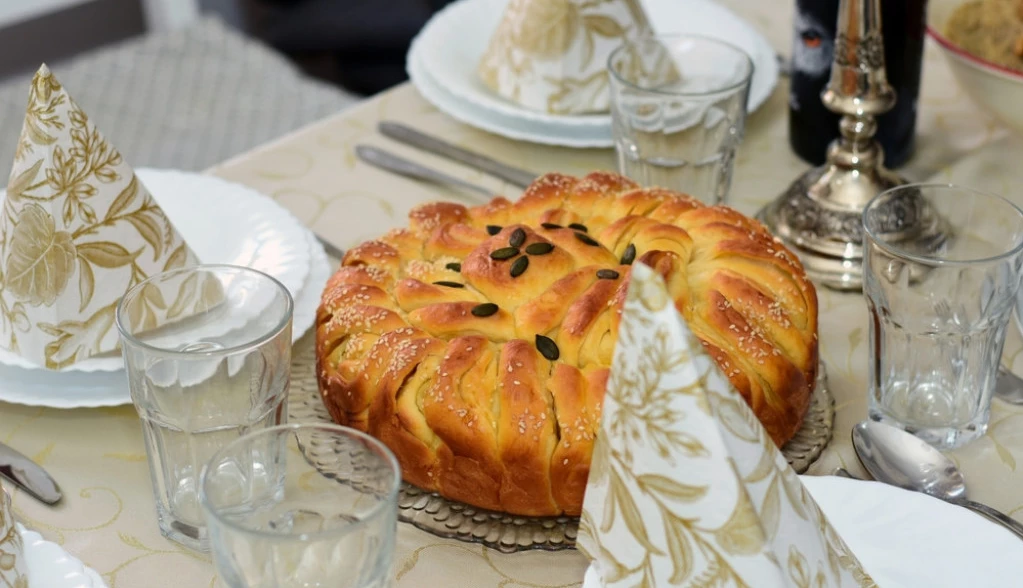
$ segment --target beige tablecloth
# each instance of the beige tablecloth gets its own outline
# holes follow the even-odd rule
[[[213,173],[251,186],[277,199],[317,231],[346,248],[404,223],[408,209],[419,202],[452,196],[443,190],[387,174],[355,161],[352,146],[361,142],[382,145],[501,192],[516,192],[494,179],[392,143],[375,134],[374,125],[380,119],[399,119],[474,149],[538,172],[553,170],[581,174],[597,168],[614,168],[610,150],[568,150],[513,142],[458,124],[428,104],[407,84],[216,168]],[[0,403],[0,438],[46,466],[62,484],[67,498],[59,508],[49,509],[20,493],[13,498],[18,517],[98,570],[113,587],[169,588],[217,585],[208,556],[196,554],[162,538],[158,531],[139,422],[132,407],[68,410],[32,408]],[[996,191],[1022,201],[1014,187],[1023,177],[1017,161],[1023,141],[1012,139],[993,122],[974,108],[956,85],[936,47],[928,43],[920,108],[918,154],[902,172],[913,180],[937,176]],[[501,554],[474,545],[444,540],[400,524],[395,565],[400,587],[563,587],[579,585],[586,562],[578,552]],[[850,427],[865,416],[866,315],[861,296],[820,290],[821,348],[837,403],[835,439],[811,473],[826,474],[839,465],[861,472],[848,440]],[[737,161],[732,204],[748,214],[775,196],[805,167],[787,148],[786,85],[784,78],[769,101],[749,118],[747,136]],[[996,402],[989,436],[954,454],[968,478],[973,497],[1009,512],[1023,511],[1023,472],[1017,473],[1016,461],[1023,458],[1023,410]],[[776,47],[788,53],[791,0],[730,0],[730,4],[767,34]],[[1022,374],[1020,338],[1012,329],[1005,357]]]

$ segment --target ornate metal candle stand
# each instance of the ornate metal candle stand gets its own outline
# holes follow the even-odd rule
[[[880,0],[841,0],[831,77],[821,99],[828,109],[842,115],[839,137],[829,147],[825,164],[805,172],[777,199],[762,209],[757,216],[789,247],[799,255],[808,273],[818,284],[841,290],[856,290],[862,286],[862,213],[868,202],[879,192],[908,182],[883,166],[883,150],[874,138],[877,128],[876,117],[890,110],[896,102],[895,92],[887,82],[880,17]],[[917,223],[914,219],[936,219],[937,215],[925,213],[926,204],[910,193],[906,202],[892,202],[892,214],[900,217],[894,223],[905,238],[940,240],[943,225],[940,221]]]

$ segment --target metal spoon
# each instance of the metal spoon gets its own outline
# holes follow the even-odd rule
[[[953,504],[967,508],[1001,525],[1023,539],[1023,525],[991,507],[966,499],[967,490],[963,476],[952,461],[935,448],[911,434],[891,426],[869,420],[858,423],[852,430],[852,441],[858,457],[865,469],[878,481],[913,491],[921,492]]]
[[[0,442],[0,476],[7,479],[24,490],[28,494],[48,505],[54,505],[61,501],[62,493],[58,485],[53,479],[42,467],[11,447]]]

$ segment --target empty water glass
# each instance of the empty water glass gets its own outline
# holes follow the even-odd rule
[[[287,422],[286,403],[290,379],[293,300],[287,289],[274,278],[252,269],[230,266],[200,266],[161,273],[135,286],[123,298],[116,313],[132,400],[142,423],[155,498],[159,528],[166,537],[197,550],[208,549],[207,532],[197,496],[201,470],[215,452],[247,432]]]
[[[875,197],[864,211],[864,292],[870,313],[869,417],[903,428],[941,449],[957,448],[983,435],[988,427],[991,400],[1011,312],[1019,288],[1023,255],[1023,211],[1002,197],[951,185],[911,185],[894,188]]]
[[[202,481],[201,500],[208,523],[214,562],[221,580],[230,588],[381,588],[390,585],[397,517],[397,495],[402,475],[395,456],[381,442],[359,431],[337,425],[317,424],[292,424],[255,432],[238,439],[217,453],[208,464]]]
[[[748,96],[754,64],[744,51],[723,41],[692,35],[671,35],[639,38],[625,43],[609,56],[612,127],[620,172],[643,185],[662,187],[685,192],[709,204],[723,204],[730,188],[735,153],[743,137]]]

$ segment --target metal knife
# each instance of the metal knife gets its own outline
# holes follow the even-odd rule
[[[379,168],[412,178],[431,182],[451,187],[455,187],[484,195],[488,201],[494,194],[493,190],[454,177],[412,161],[377,147],[366,145],[356,145],[355,150],[359,159]],[[480,199],[473,199],[478,203],[484,201]]]
[[[318,234],[314,233],[314,236],[328,255],[339,260],[344,258],[344,251],[334,245]]]
[[[62,500],[62,494],[57,484],[43,468],[19,452],[0,442],[0,475],[9,480],[30,495],[49,505],[54,505]]]
[[[378,125],[378,129],[381,134],[400,142],[453,160],[503,180],[513,185],[524,188],[528,187],[537,178],[537,174],[510,166],[484,155],[472,152],[449,143],[439,138],[428,135],[406,125],[392,121],[381,121]]]

